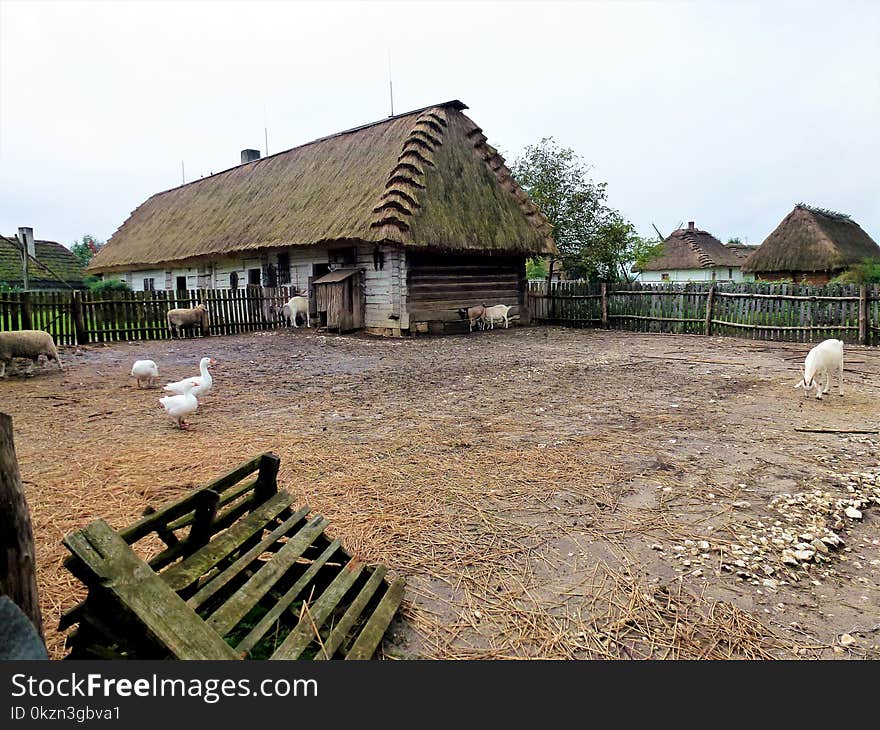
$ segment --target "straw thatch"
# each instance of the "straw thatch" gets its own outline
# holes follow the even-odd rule
[[[288,246],[306,246],[338,241],[396,242],[406,246],[445,250],[498,251],[531,254],[556,252],[550,225],[511,177],[499,154],[487,144],[480,130],[461,110],[467,108],[462,102],[452,101],[336,134],[154,195],[135,210],[93,260],[89,271],[99,272]]]
[[[84,287],[85,272],[82,263],[71,251],[60,243],[43,240],[35,240],[35,257],[39,263],[31,261],[29,268],[29,288],[34,289],[65,289],[69,286],[75,288]],[[13,236],[0,236],[0,281],[10,286],[19,287],[23,286],[21,245]]]
[[[880,248],[863,229],[846,215],[798,204],[745,262],[743,270],[759,274],[778,272],[834,272],[843,270],[867,258],[880,259]]]
[[[749,253],[743,249],[752,249],[739,245],[726,246],[709,232],[691,227],[675,230],[664,240],[662,252],[641,265],[634,265],[632,271],[660,271],[698,269],[705,269],[717,267],[740,267]]]

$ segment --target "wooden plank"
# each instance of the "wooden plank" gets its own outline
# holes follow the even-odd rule
[[[135,542],[151,532],[158,526],[164,526],[170,521],[192,511],[201,504],[204,497],[199,495],[203,488],[194,491],[179,501],[169,504],[147,515],[137,522],[127,528],[121,530],[119,534],[121,538],[130,544]]]
[[[313,639],[318,638],[318,633],[326,620],[348,591],[354,584],[364,569],[365,565],[353,557],[310,607],[304,607],[303,613],[298,624],[271,656],[271,660],[298,659]]]
[[[251,481],[240,485],[229,491],[225,492],[218,502],[218,507],[221,507],[243,496],[249,491],[253,490],[259,481],[255,479]],[[168,530],[175,531],[185,527],[193,522],[196,514],[192,513],[166,525]]]
[[[400,604],[402,600],[405,582],[402,578],[398,578],[389,588],[346,656],[346,660],[366,660],[372,657]]]
[[[163,580],[175,590],[182,590],[193,583],[226,557],[230,555],[255,534],[260,531],[292,503],[293,499],[287,492],[282,492],[256,509],[249,515],[232,526],[225,532],[216,537],[184,560],[162,573]],[[305,508],[298,513],[301,519],[309,510]]]
[[[198,608],[227,584],[264,552],[282,537],[286,535],[297,526],[304,516],[303,512],[307,512],[308,508],[304,508],[288,518],[280,525],[240,556],[209,582],[203,586],[192,596],[186,601],[192,608]]]
[[[382,584],[388,569],[384,566],[377,566],[368,580],[344,614],[323,643],[315,657],[316,660],[327,660],[331,659],[344,640],[355,623],[361,615],[370,600]]]
[[[259,642],[267,632],[317,575],[319,571],[342,545],[337,538],[318,556],[294,584],[272,607],[250,632],[235,647],[241,657],[245,657]]]
[[[264,596],[323,531],[330,522],[318,514],[299,531],[261,568],[243,585],[241,589],[207,619],[208,625],[224,637]]]
[[[82,530],[66,537],[63,543],[91,569],[100,585],[115,596],[140,620],[150,633],[177,659],[237,659],[237,655],[216,632],[212,631],[188,605],[155,574],[103,520],[97,520]]]

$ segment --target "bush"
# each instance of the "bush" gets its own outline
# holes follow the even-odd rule
[[[835,278],[831,283],[840,284],[859,284],[880,283],[880,260],[867,258],[860,263],[855,265]]]
[[[85,282],[92,293],[115,292],[125,292],[132,291],[130,287],[125,281],[118,279],[111,279],[103,280],[91,276],[86,278]]]
[[[22,291],[20,287],[10,285],[4,281],[0,281],[0,293],[9,293]]]

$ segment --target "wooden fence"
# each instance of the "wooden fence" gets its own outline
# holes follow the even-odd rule
[[[290,287],[269,288],[248,287],[240,290],[214,289],[174,292],[159,291],[90,293],[82,291],[64,292],[26,292],[0,293],[0,331],[38,329],[50,332],[57,345],[67,345],[136,340],[168,339],[172,336],[165,319],[169,308],[190,308],[199,302],[205,303],[209,312],[209,334],[218,335],[273,328],[281,324],[283,303],[299,292]]]
[[[877,285],[829,285],[825,286],[765,283],[664,285],[646,284],[612,285],[570,282],[533,282],[529,283],[529,304],[535,322],[585,327],[596,326],[642,332],[663,332],[745,337],[753,339],[810,342],[834,337],[851,343],[880,344],[880,293]]]

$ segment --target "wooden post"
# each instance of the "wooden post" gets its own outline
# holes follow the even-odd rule
[[[17,604],[34,625],[41,639],[45,640],[37,590],[35,551],[31,521],[21,482],[19,469],[14,449],[12,420],[9,415],[0,412],[0,594],[6,595]]]
[[[866,345],[868,341],[867,305],[867,284],[861,284],[859,294],[859,345]]]
[[[280,458],[274,454],[265,454],[261,457],[258,475],[258,479],[254,491],[254,498],[255,504],[260,504],[277,492],[277,477],[280,464]]]
[[[602,310],[601,315],[603,328],[608,328],[608,309],[607,288],[607,284],[603,282],[601,285],[601,302]]]
[[[32,295],[30,291],[25,291],[21,293],[21,330],[29,330],[33,329],[33,312]]]
[[[713,283],[709,288],[707,295],[705,318],[705,324],[704,333],[707,337],[711,335],[711,331],[713,312],[713,307],[716,287]]]

